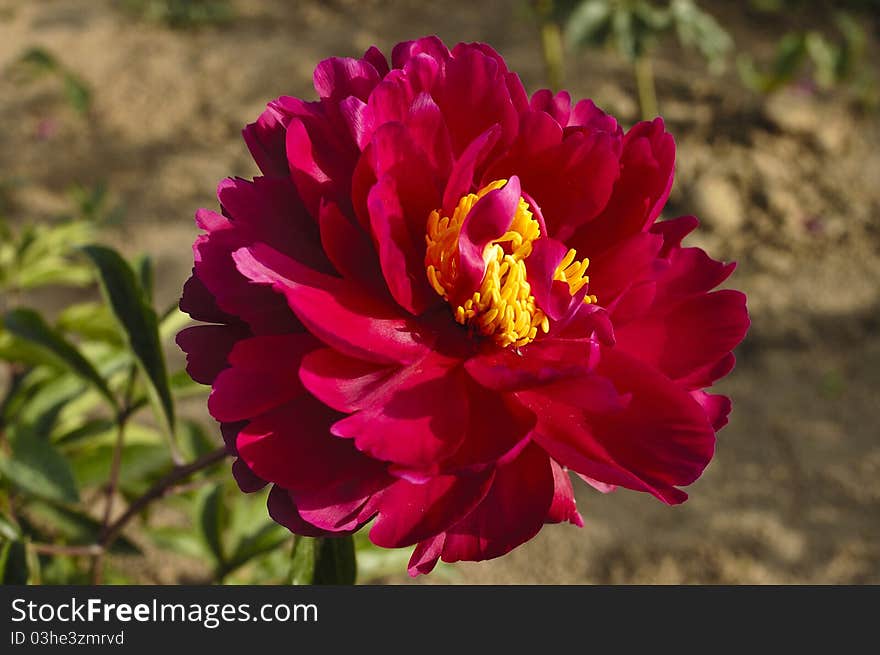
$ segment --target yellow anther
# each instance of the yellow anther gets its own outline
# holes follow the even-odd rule
[[[526,345],[535,339],[539,332],[547,333],[550,329],[550,320],[537,305],[527,278],[526,260],[532,252],[533,242],[541,236],[540,223],[535,219],[527,201],[521,197],[507,233],[486,246],[483,253],[486,270],[479,289],[461,305],[454,308],[453,314],[458,323],[469,326],[484,336],[490,337],[501,347]],[[427,223],[425,266],[429,283],[438,294],[448,300],[458,276],[459,264],[458,242],[462,224],[475,203],[489,192],[503,187],[508,180],[495,180],[474,194],[467,194],[460,199],[451,217],[442,216],[439,209],[430,213]],[[567,282],[572,296],[589,282],[585,273],[590,260],[575,261],[576,251],[571,249],[555,270],[553,279]],[[587,296],[583,302],[596,302],[595,296]]]

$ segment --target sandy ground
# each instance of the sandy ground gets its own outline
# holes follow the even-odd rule
[[[741,262],[731,284],[747,292],[754,326],[739,351],[736,371],[717,388],[735,398],[732,422],[720,435],[717,456],[684,505],[669,509],[648,496],[622,490],[605,497],[581,485],[577,494],[587,527],[548,526],[538,538],[499,561],[454,567],[454,581],[482,583],[880,583],[880,292],[880,128],[876,115],[865,115],[841,100],[790,90],[764,101],[748,94],[730,77],[714,78],[669,50],[657,60],[661,108],[679,144],[677,178],[667,215],[697,213],[704,227],[690,243],[707,247],[714,256]],[[0,174],[9,216],[39,220],[66,210],[68,185],[107,183],[113,201],[125,208],[125,221],[107,237],[131,252],[147,251],[157,259],[159,301],[173,302],[191,265],[192,215],[197,206],[214,206],[213,189],[223,176],[256,174],[238,130],[281,93],[310,96],[311,69],[324,56],[357,54],[373,43],[387,50],[395,41],[435,32],[448,41],[485,40],[498,48],[532,91],[543,81],[536,34],[519,2],[294,2],[263,0],[233,2],[239,18],[227,27],[178,32],[129,17],[107,0],[0,0]],[[576,97],[592,97],[627,124],[636,119],[633,84],[626,68],[609,55],[585,54],[568,63],[568,87]],[[70,109],[56,80],[21,84],[7,70],[26,48],[43,46],[92,86],[95,101],[87,119]],[[728,6],[725,22],[735,35],[760,40]]]

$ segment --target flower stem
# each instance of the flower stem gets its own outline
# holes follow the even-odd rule
[[[641,113],[643,120],[651,120],[659,115],[652,63],[650,58],[645,55],[641,55],[634,61],[634,71],[636,80]]]
[[[552,90],[557,91],[562,87],[564,78],[564,58],[562,36],[558,23],[550,19],[546,19],[541,26],[541,36],[542,52],[545,66],[548,85]]]

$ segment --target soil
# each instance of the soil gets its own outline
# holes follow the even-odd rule
[[[845,93],[821,94],[799,86],[762,99],[744,90],[731,72],[715,78],[696,60],[669,46],[657,54],[656,69],[661,110],[678,144],[676,185],[665,215],[698,214],[703,226],[689,243],[707,248],[715,257],[740,262],[730,285],[746,291],[754,327],[737,353],[738,367],[717,389],[735,399],[731,424],[720,433],[716,457],[683,506],[668,508],[646,495],[620,490],[606,497],[580,484],[577,492],[586,527],[547,526],[536,539],[503,558],[487,563],[458,565],[422,582],[522,583],[880,583],[880,293],[880,123],[877,115],[854,106]],[[311,72],[316,61],[331,55],[355,55],[374,43],[388,52],[394,42],[433,32],[450,42],[481,39],[498,48],[531,91],[543,85],[537,33],[521,2],[313,1],[260,0],[231,2],[237,17],[230,25],[180,31],[130,16],[109,0],[0,1],[0,177],[7,216],[42,221],[68,209],[67,187],[104,183],[126,216],[106,237],[129,252],[148,251],[157,261],[159,302],[173,302],[190,268],[194,209],[215,204],[213,190],[223,176],[257,174],[239,134],[242,126],[256,117],[266,102],[283,93],[311,97]],[[611,54],[587,52],[569,60],[566,85],[575,97],[591,97],[627,125],[638,119],[634,84],[628,68]],[[26,84],[6,72],[23,50],[43,46],[92,88],[93,105],[85,118],[69,107],[60,84],[50,77]],[[756,28],[727,3],[712,3],[739,44],[767,52],[779,33]]]

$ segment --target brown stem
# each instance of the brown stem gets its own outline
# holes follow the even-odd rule
[[[226,448],[222,447],[216,450],[206,454],[190,464],[176,467],[166,476],[133,502],[121,516],[108,526],[99,539],[99,544],[106,549],[115,539],[124,526],[136,515],[152,502],[163,497],[172,491],[177,483],[191,475],[220,461],[228,455]]]
[[[99,555],[103,552],[103,548],[99,544],[79,545],[68,545],[39,543],[31,542],[29,545],[34,551],[40,554],[70,556],[88,556],[92,557]]]

